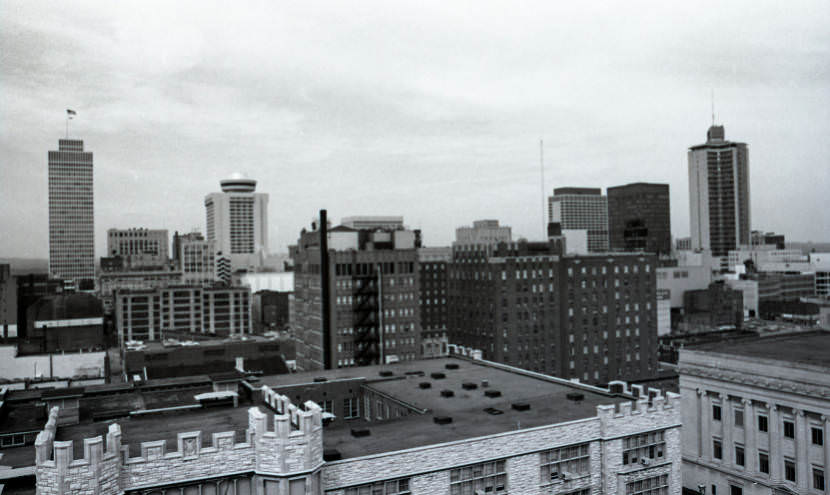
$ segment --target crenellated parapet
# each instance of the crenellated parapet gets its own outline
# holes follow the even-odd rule
[[[39,495],[61,494],[102,495],[118,494],[122,492],[120,484],[121,444],[121,431],[118,424],[110,424],[106,437],[106,446],[101,436],[84,439],[83,458],[74,459],[74,441],[55,441],[58,416],[58,407],[54,407],[50,410],[48,422],[38,436],[35,443],[36,455],[36,474]]]
[[[630,385],[621,381],[611,381],[609,385],[609,391],[633,398],[626,402],[597,406],[597,414],[601,421],[603,435],[612,432],[618,435],[646,431],[654,424],[681,424],[680,407],[680,395],[672,392],[664,392],[658,389],[635,384]]]
[[[308,401],[300,409],[286,398],[268,389],[262,392],[266,403],[276,411],[270,423],[267,414],[255,406],[247,410],[248,428],[243,438],[234,431],[206,434],[201,431],[175,432],[176,448],[168,450],[168,438],[140,443],[139,456],[131,457],[129,446],[122,444],[119,424],[110,424],[106,439],[106,449],[103,437],[84,439],[84,455],[82,459],[73,459],[73,441],[55,441],[58,409],[53,407],[46,425],[36,440],[36,466],[38,494],[66,494],[115,495],[125,491],[175,484],[185,480],[213,479],[245,473],[275,479],[284,477],[310,476],[323,465],[322,414],[320,406]]]

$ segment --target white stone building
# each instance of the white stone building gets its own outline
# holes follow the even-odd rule
[[[729,342],[719,342],[681,350],[679,360],[680,389],[683,403],[683,487],[696,490],[701,487],[710,495],[744,495],[788,493],[811,494],[826,493],[826,474],[830,468],[830,444],[826,438],[830,421],[830,333],[817,331]]]

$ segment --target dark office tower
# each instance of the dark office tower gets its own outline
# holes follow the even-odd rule
[[[692,249],[711,249],[712,256],[723,257],[739,246],[750,244],[750,205],[748,148],[745,143],[732,142],[725,140],[724,126],[713,126],[708,129],[706,143],[690,147],[688,151]]]
[[[565,378],[576,378],[587,383],[606,383],[611,380],[652,376],[656,369],[657,329],[656,302],[656,258],[653,254],[633,253],[605,253],[601,255],[562,255],[562,246],[555,243],[519,241],[494,245],[454,245],[449,277],[449,338],[451,343],[481,350],[486,359]]]
[[[602,195],[601,188],[564,187],[554,189],[554,194],[548,198],[548,217],[549,223],[559,223],[563,231],[576,230],[587,230],[587,249],[591,252],[607,252],[609,247],[608,230],[608,210],[607,197]]]
[[[640,251],[661,254],[670,254],[671,248],[669,184],[633,183],[607,189],[610,244],[611,250]]]
[[[416,232],[399,225],[363,225],[364,228],[352,228],[344,225],[328,228],[326,220],[321,217],[321,225],[315,225],[311,231],[302,231],[296,246],[291,246],[290,252],[294,265],[294,296],[291,306],[292,328],[296,336],[297,367],[306,371],[413,360],[420,357],[420,330],[418,258]]]
[[[94,248],[93,168],[93,153],[84,151],[83,141],[75,139],[60,139],[58,151],[48,151],[50,275],[67,280],[73,280],[77,286],[82,281],[93,281],[95,275]]]

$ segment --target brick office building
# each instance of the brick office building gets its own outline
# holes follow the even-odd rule
[[[326,214],[321,214],[320,227],[308,232],[303,230],[296,246],[290,247],[294,268],[294,297],[291,304],[292,326],[297,336],[297,367],[302,370],[327,369],[349,366],[357,366],[416,359],[420,354],[419,276],[417,272],[419,233],[397,225],[376,225],[351,218],[353,224],[368,227],[356,229],[342,225],[329,229]]]
[[[656,370],[657,332],[656,281],[655,277],[656,259],[655,255],[610,253],[579,256],[563,256],[555,243],[521,241],[493,246],[471,245],[454,245],[450,277],[450,343],[482,350],[484,358],[566,378],[577,378],[586,382],[603,383],[616,379],[651,376]]]
[[[418,248],[418,268],[420,280],[419,286],[420,290],[419,300],[421,325],[421,351],[422,357],[432,357],[447,354],[448,337],[447,332],[449,318],[448,287],[448,271],[452,256],[452,249],[448,247]]]
[[[830,333],[818,331],[707,344],[681,349],[679,360],[680,387],[683,405],[683,485],[696,491],[702,485],[708,494],[748,495],[827,493],[826,476],[830,467],[830,444],[826,436],[830,428]]]
[[[112,424],[58,426],[52,418],[35,442],[38,493],[48,495],[72,491],[99,494],[192,493],[342,495],[384,494],[401,495],[457,495],[479,493],[537,495],[553,493],[576,494],[681,495],[680,418],[679,395],[613,382],[609,391],[489,362],[451,358],[416,361],[368,368],[327,370],[313,382],[313,374],[285,375],[302,383],[266,383],[254,390],[253,407],[179,410],[159,418],[149,414]],[[335,416],[344,416],[324,427],[324,408],[306,397],[318,393],[320,404],[331,399]]]

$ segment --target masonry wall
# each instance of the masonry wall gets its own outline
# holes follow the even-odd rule
[[[121,444],[121,432],[118,424],[110,425],[105,448],[102,436],[84,440],[84,458],[73,459],[73,442],[55,442],[58,414],[58,408],[51,409],[49,422],[36,440],[36,472],[38,493],[42,495],[61,494],[119,495],[122,491],[194,482],[209,478],[251,473],[271,479],[305,477],[307,486],[313,486],[323,461],[321,410],[314,402],[306,402],[303,410],[264,386],[263,399],[277,413],[273,415],[274,430],[267,429],[268,419],[265,413],[255,407],[249,409],[249,427],[245,438],[239,440],[232,431],[212,434],[211,445],[203,445],[201,431],[177,433],[177,451],[167,452],[165,439],[141,443],[140,457],[129,457],[129,447]]]
[[[587,419],[453,442],[327,463],[323,473],[323,485],[327,495],[343,495],[347,488],[375,482],[409,477],[412,494],[448,494],[450,490],[450,471],[454,468],[492,460],[506,459],[506,465],[509,493],[529,495],[550,493],[550,485],[540,483],[540,453],[549,449],[581,443],[590,442],[590,474],[563,482],[554,488],[558,494],[593,486],[592,494],[625,494],[627,482],[668,473],[671,495],[680,495],[682,487],[681,464],[679,395],[671,393],[664,395],[635,385],[630,392],[627,387],[622,391],[641,395],[641,399],[633,403],[598,407],[597,416]],[[648,466],[638,465],[622,466],[623,436],[665,429],[666,452],[664,460]]]

